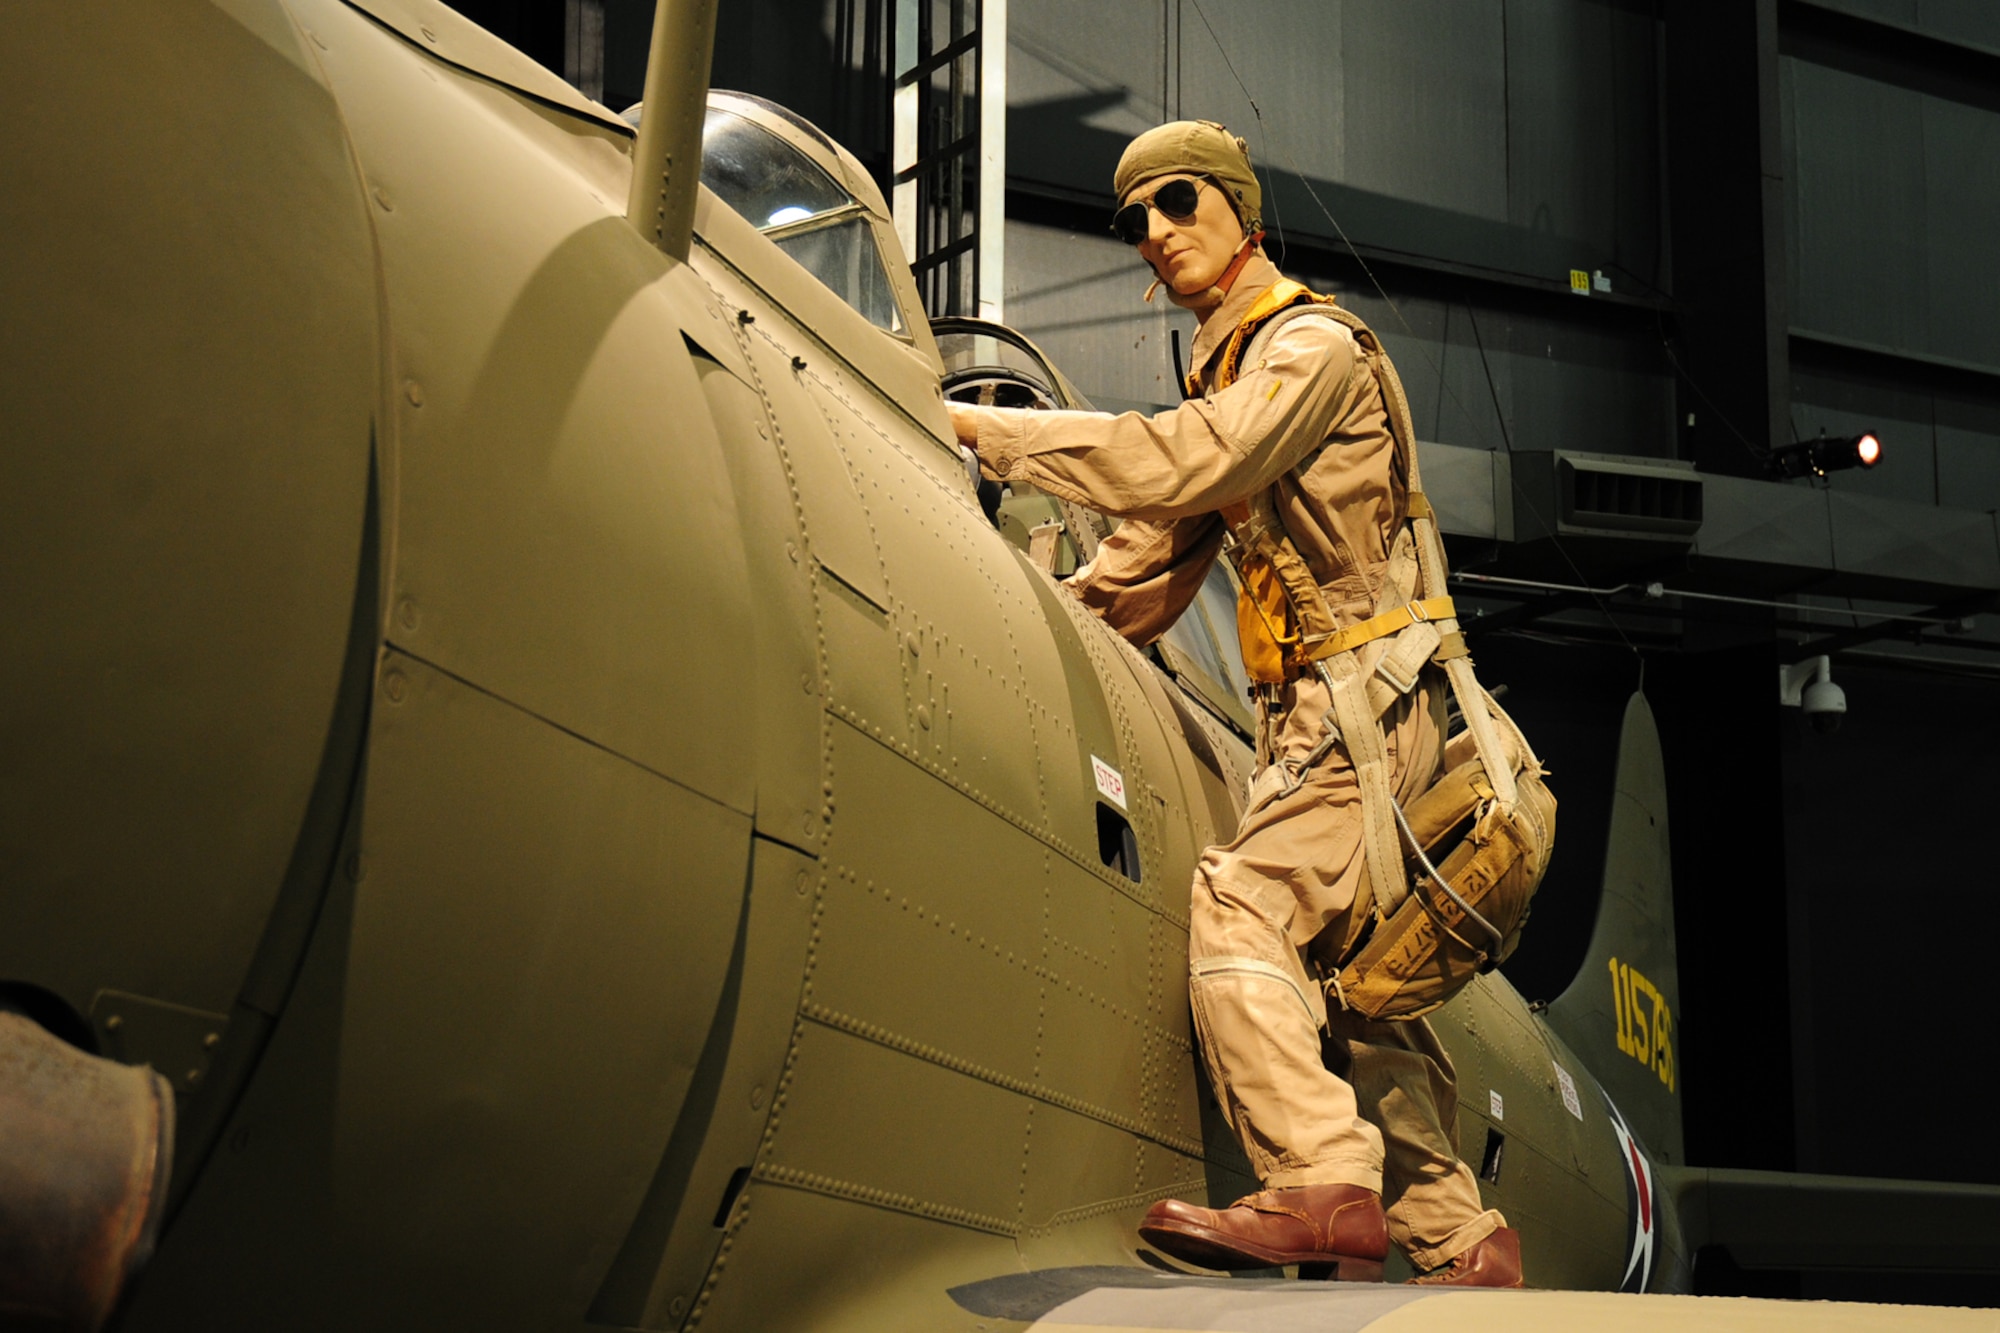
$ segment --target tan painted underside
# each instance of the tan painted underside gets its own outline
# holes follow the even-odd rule
[[[1056,1333],[1184,1333],[1418,1333],[1477,1329],[1481,1333],[1562,1333],[1566,1330],[1619,1330],[1623,1333],[1653,1333],[1697,1329],[1707,1333],[1773,1333],[1808,1329],[1830,1333],[1860,1333],[1864,1330],[1943,1331],[2000,1330],[2000,1310],[1709,1297],[1537,1291],[1444,1292],[1402,1301],[1409,1293],[1396,1290],[1301,1286],[1295,1291],[1202,1289],[1097,1289],[1067,1302],[1031,1328]]]

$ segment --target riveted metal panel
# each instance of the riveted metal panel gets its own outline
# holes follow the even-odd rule
[[[737,682],[735,688],[751,696],[758,829],[768,835],[799,845],[821,826],[821,624],[826,598],[814,599],[811,561],[800,557],[805,548],[796,481],[785,465],[785,453],[768,435],[776,420],[750,382],[757,378],[746,358],[732,356],[741,373],[700,357],[695,361],[703,395],[728,446],[723,451],[743,524],[743,541],[753,614],[755,678]],[[733,344],[723,354],[740,352]]]
[[[560,76],[437,0],[347,0],[355,6],[440,58],[581,116],[588,116],[626,135],[630,132],[611,110],[587,98]]]
[[[1185,1016],[1176,1025],[1151,1011],[1156,979],[1152,936],[1159,916],[1099,880],[1055,867],[1039,910],[1049,965],[1056,974],[1059,1021],[1043,1021],[1038,1059],[1042,1078],[1090,1104],[1122,1108],[1136,1116],[1143,1090],[1145,1050],[1158,1032],[1173,1033],[1185,1044]],[[1176,931],[1180,963],[1175,975],[1185,976],[1186,935]]]
[[[1035,1026],[1022,1020],[1040,991],[1044,933],[1040,912],[1049,873],[1045,849],[1035,838],[935,775],[844,724],[833,725],[831,763],[838,803],[825,855],[828,880],[807,1000],[1021,1079],[1034,1076]],[[981,996],[979,1003],[940,1005],[936,998],[944,993]],[[980,867],[977,882],[963,868]]]
[[[411,658],[389,653],[377,691],[341,1033],[333,1171],[344,1226],[376,1257],[359,1267],[421,1273],[425,1289],[470,1321],[517,1327],[575,1316],[562,1293],[591,1284],[639,1206],[686,1094],[723,984],[750,866],[750,819]]]
[[[813,383],[790,366],[791,352],[763,328],[752,326],[747,339],[760,388],[770,404],[785,446],[785,455],[804,519],[807,543],[815,561],[886,615],[890,597],[875,519],[863,500],[833,432],[841,425],[826,416],[824,396],[813,391]]]
[[[21,19],[0,53],[0,234],[0,421],[0,602],[7,614],[0,668],[0,975],[48,987],[82,1013],[100,986],[215,1012],[230,1009],[286,873],[325,751],[359,579],[371,446],[382,390],[376,278],[366,203],[335,105],[303,35],[277,3],[71,9]]]
[[[996,566],[996,577],[1018,587],[1019,600],[1006,607],[1022,659],[1025,692],[1041,765],[1049,834],[1075,858],[1089,855],[1097,837],[1095,807],[1099,797],[1091,761],[1093,756],[1120,765],[1120,733],[1113,714],[1113,701],[1103,687],[1081,635],[1093,627],[1073,620],[1060,600],[1072,595],[1022,558],[1012,572]]]
[[[1145,1189],[1139,1169],[1141,1140],[1130,1132],[1056,1107],[1036,1106],[1031,1117],[1021,1215],[1024,1224],[1035,1229],[1061,1223],[1065,1214],[1093,1204],[1103,1205],[1124,1198],[1136,1200],[1127,1210],[1137,1214],[1145,1205],[1136,1201]],[[1201,1162],[1192,1152],[1182,1152],[1179,1176],[1185,1188],[1200,1189]]]
[[[908,751],[1029,828],[1044,824],[1046,804],[1038,761],[1016,753],[1023,743],[1032,755],[1033,736],[1020,653],[1006,602],[1020,603],[995,583],[994,567],[1013,568],[1012,549],[977,509],[962,471],[947,486],[911,453],[908,440],[884,430],[864,415],[854,415],[842,440],[846,459],[865,495],[884,513],[883,550],[895,628],[901,637],[914,724],[908,732]]]
[[[397,499],[390,638],[402,648],[639,763],[748,811],[754,802],[748,699],[736,686],[752,671],[747,579],[732,486],[681,329],[689,321],[708,331],[708,291],[689,267],[671,264],[632,229],[579,159],[620,155],[625,135],[563,115],[441,62],[344,5],[317,0],[309,10],[369,188],[396,346]],[[693,697],[710,706],[682,716],[663,702]]]
[[[724,1210],[739,1172],[754,1165],[765,1145],[765,1130],[779,1116],[810,936],[824,888],[819,865],[796,850],[760,838],[753,840],[750,892],[720,1004],[706,1036],[694,1094],[702,1102],[679,1116],[637,1211],[588,1313],[589,1323],[620,1327],[673,1328],[698,1299],[720,1244],[742,1218],[741,1206]]]
[[[800,1027],[786,1097],[761,1173],[810,1188],[849,1194],[867,1190],[901,1200],[921,1215],[995,1234],[1009,1234],[1019,1223],[1023,1150],[1031,1098],[1000,1073],[878,1023],[852,1027],[808,1020]],[[884,1152],[883,1145],[933,1141],[939,1125],[949,1125],[966,1152]]]
[[[954,1286],[1020,1268],[1013,1238],[930,1218],[902,1205],[919,1201],[840,1194],[841,1182],[781,1183],[760,1177],[751,1182],[739,1211],[742,1222],[729,1230],[717,1265],[692,1310],[700,1328],[718,1330],[813,1330],[817,1333],[876,1333],[880,1330],[964,1329],[977,1325],[948,1293]]]

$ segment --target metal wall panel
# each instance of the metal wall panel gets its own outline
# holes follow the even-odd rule
[[[1926,228],[1924,240],[1928,264],[1929,352],[2000,368],[2000,317],[1996,317],[1996,301],[2000,301],[2000,164],[2000,113],[1929,97],[1922,98],[1922,155],[1926,177]]]
[[[1292,262],[1286,271],[1318,290],[1334,293],[1380,334],[1404,381],[1420,437],[1475,448],[1550,448],[1669,457],[1673,452],[1673,384],[1655,338],[1643,325],[1629,331],[1578,324],[1548,313],[1468,308],[1464,302],[1398,295],[1394,310],[1372,289]],[[1016,221],[1009,223],[1007,297],[1010,322],[1036,340],[1085,394],[1107,408],[1169,405],[1177,400],[1167,341],[1169,328],[1181,327],[1184,347],[1191,343],[1194,320],[1159,297],[1151,307],[1140,301],[1148,278],[1131,251],[1114,240]]]
[[[1943,40],[2000,50],[2000,8],[1990,0],[1807,0],[1817,6],[1916,30]]]
[[[1843,12],[1862,17],[1909,27],[1917,26],[1919,0],[1807,0],[1819,7]]]
[[[1958,507],[1986,511],[2000,510],[2000,425],[1982,433],[1940,423],[1935,430],[1935,462],[1938,494],[1943,501]]]
[[[1728,561],[1761,566],[1816,571],[1830,570],[1833,563],[1833,537],[1825,496],[1802,486],[1776,487],[1768,483],[1744,478],[1710,474],[1703,478],[1703,522],[1694,540],[1693,554],[1701,561]]]
[[[1159,0],[1094,0],[1086,6],[1058,0],[1011,0],[1008,9],[1007,97],[1010,109],[1009,158],[1024,149],[1028,158],[1060,152],[1061,141],[1033,133],[1054,115],[1052,126],[1076,119],[1129,136],[1160,122],[1165,104],[1163,53],[1166,41],[1166,12]],[[1019,118],[1027,112],[1028,143],[1017,143]],[[1108,177],[1099,188],[1109,191]]]
[[[1159,296],[1150,306],[1141,300],[1150,277],[1133,250],[1111,238],[1010,220],[1007,235],[1006,307],[1010,324],[1033,338],[1084,394],[1108,410],[1140,405],[1149,408],[1179,401],[1170,364],[1168,329],[1180,326],[1184,350],[1191,342],[1194,318]]]
[[[1973,401],[1942,392],[1933,397],[1939,499],[1942,503],[1975,510],[2000,510],[2000,401]]]
[[[1824,431],[1836,435],[1876,430],[1884,443],[1884,459],[1874,470],[1833,473],[1829,485],[1840,492],[1912,500],[1977,511],[2000,509],[2000,397],[1979,395],[1976,388],[1961,391],[1893,383],[1901,367],[1885,356],[1880,362],[1880,377],[1795,368],[1792,383],[1792,419],[1794,432],[1803,439]]]
[[[1891,500],[1834,493],[1828,497],[1833,531],[1836,570],[1856,581],[1880,580],[1887,585],[1900,580],[1934,584],[1938,593],[1961,588],[1990,589],[2000,585],[2000,551],[1991,517],[1973,512],[1905,504]]]
[[[1610,170],[1617,157],[1611,69],[1601,58],[1609,11],[1578,6],[1571,0],[1515,0],[1506,7],[1505,45],[1509,83],[1507,129],[1509,217],[1520,225],[1564,235],[1609,235],[1615,229],[1611,191],[1592,189],[1590,174],[1579,165],[1594,162],[1600,171]]]
[[[1201,8],[1176,0],[1173,115],[1221,120],[1246,138],[1257,165],[1331,181],[1347,179],[1346,145],[1348,132],[1346,15],[1356,8],[1339,0],[1201,0]]]
[[[1916,0],[1917,26],[1927,33],[1948,40],[2000,51],[2000,7],[1991,0]]]
[[[1634,277],[1647,286],[1663,286],[1659,219],[1661,201],[1658,151],[1657,26],[1652,14],[1636,7],[1565,0],[1508,0],[1505,11],[1509,220],[1529,231],[1582,239],[1611,254],[1626,272],[1612,277],[1620,286]]]
[[[1929,354],[1981,366],[2000,367],[2000,323],[1993,316],[1993,293],[2000,290],[2000,248],[1992,243],[2000,222],[2000,115],[1795,59],[1785,60],[1793,323],[1802,328],[1872,345]]]
[[[1921,349],[1928,345],[1927,185],[1925,167],[1922,99],[1919,94],[1787,57],[1789,105],[1795,156],[1787,170],[1796,198],[1797,281],[1791,296],[1794,324],[1880,346]]]
[[[1651,330],[1628,332],[1569,321],[1542,310],[1469,308],[1465,302],[1396,296],[1394,310],[1372,289],[1302,271],[1296,275],[1321,290],[1334,292],[1381,335],[1406,386],[1420,437],[1486,449],[1559,449],[1671,458],[1674,452],[1672,380]]]
[[[1010,14],[1009,173],[1016,178],[1102,195],[1124,141],[1164,116],[1219,119],[1246,138],[1267,183],[1266,222],[1327,239],[1340,229],[1373,246],[1560,280],[1570,267],[1619,269],[1646,284],[1660,285],[1660,197],[1656,79],[1659,27],[1648,5],[1630,0],[1412,0],[1395,6],[1357,5],[1341,0],[1115,0],[1092,6],[1018,0]]]
[[[1507,81],[1504,10],[1501,0],[1405,0],[1395,5],[1352,5],[1343,9],[1347,141],[1345,184],[1492,220],[1507,220]]]

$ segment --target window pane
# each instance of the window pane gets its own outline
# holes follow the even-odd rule
[[[1163,637],[1188,656],[1202,670],[1239,701],[1246,699],[1249,682],[1236,632],[1236,591],[1224,561],[1218,557],[1210,568],[1200,593],[1173,627]]]
[[[876,246],[872,227],[865,219],[853,218],[843,222],[780,238],[777,244],[861,314],[879,327],[898,333],[902,327],[895,299]]]
[[[724,110],[709,108],[704,124],[702,182],[759,230],[781,226],[846,206],[851,201],[847,193],[810,159],[745,118]]]

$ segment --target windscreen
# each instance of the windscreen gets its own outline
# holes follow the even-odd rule
[[[809,157],[742,115],[711,106],[704,122],[702,180],[720,198],[760,231],[773,233],[773,240],[812,274],[877,327],[900,333],[904,325],[870,224],[857,201]]]
[[[702,182],[760,231],[788,225],[847,207],[853,200],[827,173],[799,152],[740,115],[710,107],[704,123]]]

